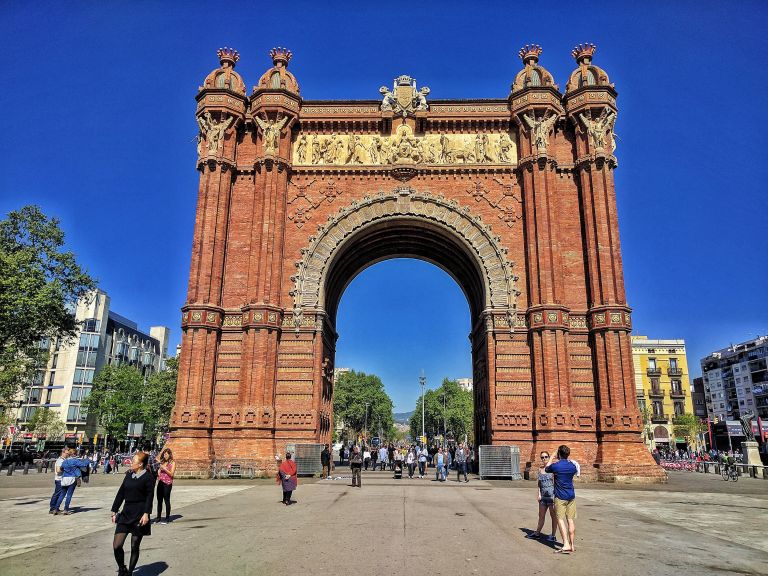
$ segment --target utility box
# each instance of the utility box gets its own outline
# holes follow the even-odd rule
[[[297,466],[297,475],[302,476],[310,476],[322,473],[321,453],[324,447],[324,444],[295,444],[295,451],[293,455]]]
[[[504,478],[514,480],[521,480],[522,476],[520,472],[520,454],[518,446],[504,445],[481,445],[479,448],[479,472],[481,479],[492,478]]]

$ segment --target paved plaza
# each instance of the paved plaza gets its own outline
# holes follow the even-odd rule
[[[160,575],[269,575],[289,572],[295,574],[433,575],[638,574],[666,575],[699,574],[768,574],[768,481],[742,478],[738,483],[726,483],[717,476],[682,472],[672,473],[666,486],[577,485],[578,511],[576,553],[570,556],[557,555],[549,544],[524,538],[536,523],[535,483],[471,480],[468,484],[414,479],[394,480],[388,472],[363,472],[363,489],[351,488],[348,478],[333,480],[304,479],[293,496],[298,503],[287,508],[280,504],[281,493],[272,481],[177,481],[173,491],[173,523],[153,527],[153,535],[144,540],[137,576]],[[0,476],[0,574],[6,576],[41,575],[107,575],[116,573],[111,547],[112,532],[108,512],[121,477],[95,475],[89,485],[76,489],[71,516],[49,516],[47,511],[53,475]]]

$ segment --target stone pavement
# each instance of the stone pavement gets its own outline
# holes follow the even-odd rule
[[[272,481],[178,481],[173,490],[174,523],[153,527],[153,535],[144,540],[138,575],[270,575],[288,571],[298,574],[433,575],[477,574],[486,575],[584,574],[597,575],[768,574],[768,481],[748,479],[728,484],[716,476],[682,472],[673,473],[667,486],[578,485],[577,553],[569,556],[554,554],[551,545],[523,538],[536,522],[535,484],[531,482],[480,481],[436,483],[429,480],[394,480],[388,472],[364,472],[362,489],[352,488],[347,480],[303,480],[294,494],[296,504],[287,508],[280,504],[281,493]],[[96,475],[91,486],[78,488],[72,503],[81,510],[69,517],[47,515],[52,476],[0,477],[0,574],[9,576],[40,575],[111,575],[116,573],[111,550],[112,529],[108,511],[121,477]]]

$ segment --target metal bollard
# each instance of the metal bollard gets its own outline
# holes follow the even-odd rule
[[[42,461],[38,461],[37,466],[37,471],[38,473],[42,473],[43,469],[43,463]]]
[[[30,466],[28,462],[27,462],[24,464],[23,475],[27,475],[29,472],[29,468]]]
[[[11,476],[13,473],[15,469],[15,465],[16,464],[12,463],[8,466],[7,475],[7,476]]]

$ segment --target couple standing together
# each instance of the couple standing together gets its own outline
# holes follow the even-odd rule
[[[539,517],[537,529],[525,537],[537,539],[542,536],[541,531],[545,521],[547,511],[549,511],[552,521],[552,534],[546,539],[551,542],[556,542],[556,525],[559,529],[563,542],[562,548],[557,549],[555,553],[569,554],[575,552],[574,544],[576,511],[575,492],[573,481],[574,476],[580,475],[580,470],[577,462],[570,460],[570,450],[568,446],[562,445],[557,448],[557,461],[554,461],[554,454],[544,450],[540,454],[541,465],[538,476],[538,485]]]

